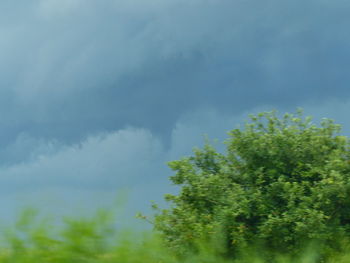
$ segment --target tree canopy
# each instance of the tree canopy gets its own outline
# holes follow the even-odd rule
[[[170,246],[179,250],[193,246],[197,239],[214,237],[217,233],[221,233],[225,249],[234,253],[235,249],[249,245],[258,241],[263,243],[266,248],[291,251],[303,245],[305,241],[321,240],[332,246],[336,246],[337,239],[350,235],[350,163],[349,138],[340,135],[341,127],[329,119],[323,119],[319,125],[314,124],[311,117],[303,117],[302,111],[298,110],[296,114],[286,114],[279,118],[276,111],[262,113],[250,116],[251,121],[246,123],[243,129],[238,128],[229,132],[229,137],[226,142],[226,153],[220,153],[208,143],[201,149],[195,149],[193,156],[170,162],[169,166],[175,173],[170,179],[175,184],[182,187],[177,195],[167,195],[166,200],[170,201],[170,208],[159,211],[155,218],[155,229],[159,231]]]

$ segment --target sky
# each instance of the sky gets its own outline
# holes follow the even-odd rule
[[[125,195],[125,214],[132,217],[138,211],[150,214],[151,199],[162,204],[163,194],[177,191],[167,178],[173,174],[165,163],[191,154],[193,148],[203,145],[205,135],[220,142],[227,138],[227,132],[247,120],[249,114],[274,109],[284,112],[294,112],[299,107],[317,120],[325,117],[333,119],[343,126],[343,134],[349,135],[348,113],[350,109],[350,33],[350,2],[343,0],[305,0],[299,1],[257,0],[57,0],[17,1],[3,0],[0,4],[0,210],[3,220],[10,219],[24,206],[34,206],[45,212],[61,215],[94,210],[98,207],[110,207]]]

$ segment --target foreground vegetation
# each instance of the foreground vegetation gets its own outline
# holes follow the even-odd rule
[[[333,262],[341,263],[350,262],[350,255],[347,242],[343,242],[343,246],[337,253],[331,252],[325,254],[320,244],[310,245],[295,255],[287,254],[271,253],[257,247],[243,248],[234,259],[227,258],[224,252],[220,247],[220,240],[214,240],[210,242],[197,242],[196,251],[191,250],[181,255],[164,246],[162,239],[153,232],[137,233],[122,231],[115,227],[115,220],[112,213],[105,211],[100,211],[90,218],[65,218],[62,225],[38,218],[34,210],[26,210],[12,228],[2,227],[2,241],[0,251],[0,263],[81,263],[85,262],[94,263],[178,263],[259,263],[269,262],[284,263],[301,263]]]

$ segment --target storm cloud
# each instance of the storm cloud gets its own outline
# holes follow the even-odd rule
[[[133,187],[148,192],[148,197],[157,198],[166,190],[165,181],[170,172],[164,163],[190,153],[192,147],[202,145],[203,133],[221,140],[225,138],[225,132],[244,120],[249,113],[274,108],[284,111],[293,111],[300,106],[317,118],[332,117],[344,124],[345,132],[349,131],[346,122],[350,92],[349,85],[350,37],[348,33],[350,4],[342,0],[327,1],[323,0],[286,1],[230,0],[101,0],[73,0],[11,1],[5,0],[0,2],[0,182],[9,201],[16,192],[26,193],[55,188],[63,196],[83,196],[88,200],[91,193],[111,192],[119,187]]]
[[[181,1],[177,0],[159,1],[118,1],[114,0],[94,1],[70,1],[47,0],[34,2],[29,1],[14,5],[4,1],[0,7],[2,20],[0,45],[1,93],[1,122],[6,142],[21,131],[36,137],[56,138],[72,143],[90,134],[122,128],[128,125],[146,127],[159,134],[169,133],[177,119],[183,114],[199,107],[210,106],[226,112],[237,113],[262,104],[294,106],[308,100],[325,100],[330,96],[339,97],[348,96],[348,68],[350,36],[346,33],[349,25],[348,14],[350,5],[343,1],[227,1]]]

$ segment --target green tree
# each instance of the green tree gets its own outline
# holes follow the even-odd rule
[[[201,149],[195,149],[193,156],[170,162],[169,167],[176,172],[170,179],[175,184],[182,187],[178,195],[165,195],[171,205],[169,209],[159,210],[155,218],[155,227],[171,247],[180,252],[193,247],[197,240],[216,237],[219,232],[223,241],[221,248],[233,255],[237,248],[249,246],[259,241],[266,249],[282,251],[296,251],[309,240],[324,240],[328,247],[337,247],[337,239],[350,235],[350,155],[348,138],[339,135],[341,127],[328,119],[323,119],[320,125],[313,124],[311,116],[304,118],[302,111],[298,110],[296,114],[286,114],[279,119],[276,111],[251,115],[251,121],[246,123],[244,129],[232,129],[226,142],[227,150],[224,154],[218,152],[208,143]]]

